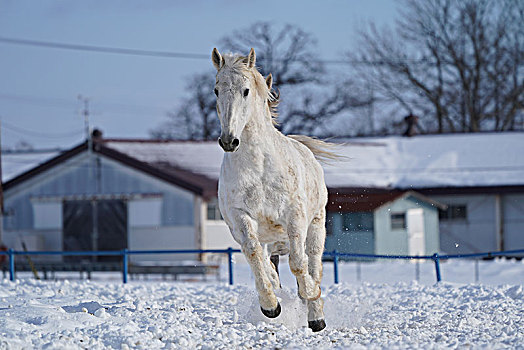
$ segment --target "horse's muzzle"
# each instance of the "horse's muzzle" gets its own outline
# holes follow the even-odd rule
[[[233,152],[237,150],[241,141],[237,138],[227,137],[222,137],[218,139],[219,146],[220,145],[225,152]]]

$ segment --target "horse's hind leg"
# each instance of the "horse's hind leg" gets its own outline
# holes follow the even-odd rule
[[[275,255],[271,255],[270,260],[273,265],[274,268],[278,276],[279,274],[279,255],[277,254]]]
[[[279,279],[279,255],[277,254],[275,255],[271,255],[270,260],[273,266],[278,278]],[[279,288],[281,288],[280,280],[279,280],[278,285]]]
[[[326,232],[325,229],[325,209],[322,209],[312,221],[309,226],[306,241],[306,253],[308,257],[308,272],[315,282],[315,284],[320,285],[322,277],[322,257],[324,249]],[[308,301],[308,323],[310,328],[314,331],[319,331],[325,328],[326,325],[324,320],[323,305],[322,297],[317,299]]]
[[[274,284],[275,288],[281,288],[279,272],[279,255],[285,255],[289,254],[289,247],[287,243],[282,241],[278,241],[268,245],[268,250],[270,255],[271,269],[270,273],[271,275],[276,273],[276,284]]]

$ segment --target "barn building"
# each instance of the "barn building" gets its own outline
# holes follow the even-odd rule
[[[325,174],[332,198],[331,202],[344,201],[345,196],[365,198],[374,194],[400,194],[406,191],[414,191],[447,207],[439,210],[439,251],[451,254],[473,253],[520,249],[524,249],[524,132],[504,132],[499,133],[446,134],[440,135],[423,135],[412,137],[395,136],[347,140],[348,142],[341,152],[351,160],[325,166]],[[395,213],[391,212],[384,225],[391,225]],[[352,212],[359,209],[347,207],[347,211]]]

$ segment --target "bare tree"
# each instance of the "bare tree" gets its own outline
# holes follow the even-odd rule
[[[300,28],[289,24],[279,28],[267,22],[257,22],[249,27],[234,31],[231,35],[222,40],[222,47],[233,52],[247,53],[252,47],[256,49],[257,57],[257,65],[261,68],[261,73],[265,76],[272,73],[275,84],[281,89],[286,86],[295,85],[319,81],[324,68],[316,52],[316,40],[309,34],[305,32]]]
[[[332,87],[326,93],[324,85],[309,89],[301,93],[301,96],[290,102],[286,110],[285,121],[283,128],[284,132],[289,133],[301,133],[326,137],[331,136],[346,136],[352,133],[358,133],[362,126],[357,127],[353,126],[352,130],[340,129],[340,127],[331,123],[336,116],[341,116],[347,119],[350,118],[350,112],[354,112],[362,108],[368,108],[372,101],[372,97],[368,95],[354,93],[361,90],[350,81],[342,81],[339,83],[331,83]]]
[[[475,132],[485,130],[510,130],[521,127],[516,120],[524,105],[524,80],[523,71],[524,45],[523,41],[524,5],[520,1],[458,0],[405,0],[401,19],[397,21],[395,32],[387,30],[380,31],[373,25],[360,33],[361,43],[359,53],[351,57],[365,60],[368,64],[357,68],[361,76],[371,83],[383,101],[395,101],[404,112],[415,113],[422,117],[427,130],[442,132]]]
[[[196,74],[189,78],[186,90],[190,92],[188,97],[182,100],[178,107],[168,113],[168,120],[155,129],[150,131],[151,137],[162,139],[212,140],[216,140],[220,132],[220,128],[215,108],[215,96],[213,92],[214,86],[214,75],[212,71]]]
[[[239,53],[247,53],[252,46],[256,49],[257,61],[263,75],[272,73],[276,88],[284,100],[279,107],[279,126],[283,132],[313,134],[320,136],[333,133],[325,128],[326,124],[335,117],[362,103],[354,97],[349,96],[348,82],[337,82],[333,75],[327,75],[316,48],[316,40],[297,26],[289,25],[279,27],[266,22],[258,22],[249,27],[236,31],[224,38],[219,46],[224,50]],[[219,132],[219,125],[215,109],[215,97],[213,93],[214,73],[210,72],[197,74],[190,78],[187,90],[190,94],[168,116],[168,121],[149,133],[154,137],[165,139],[217,139]]]

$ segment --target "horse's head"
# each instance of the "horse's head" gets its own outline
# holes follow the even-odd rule
[[[216,107],[221,126],[221,133],[218,142],[225,152],[233,152],[237,150],[241,142],[241,134],[249,120],[256,113],[256,109],[260,107],[267,98],[268,91],[262,75],[255,68],[256,56],[254,49],[252,48],[247,57],[235,55],[228,55],[222,56],[216,48],[212,51],[212,62],[217,70],[216,83],[214,91],[217,97],[217,102]]]

